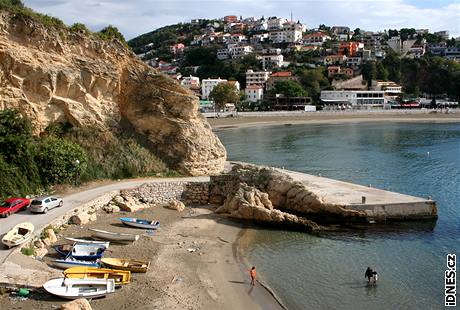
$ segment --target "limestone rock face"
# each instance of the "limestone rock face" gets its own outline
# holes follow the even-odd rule
[[[67,122],[74,126],[92,126],[107,129],[121,121],[139,134],[145,136],[148,144],[155,152],[173,168],[184,174],[196,175],[215,174],[223,170],[226,154],[224,147],[212,132],[208,123],[198,112],[199,104],[196,96],[173,80],[141,62],[134,54],[118,41],[103,41],[72,32],[62,33],[46,28],[32,20],[0,11],[0,109],[17,108],[25,115],[32,119],[36,133],[42,132],[51,121]]]
[[[91,220],[91,215],[85,212],[83,212],[76,215],[73,215],[69,220],[70,223],[78,225],[84,225],[90,222]]]

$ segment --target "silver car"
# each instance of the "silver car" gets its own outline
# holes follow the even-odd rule
[[[62,207],[63,205],[63,200],[59,198],[57,198],[53,196],[43,196],[45,197],[41,197],[33,199],[30,205],[29,210],[34,213],[46,213],[51,209],[58,207]]]

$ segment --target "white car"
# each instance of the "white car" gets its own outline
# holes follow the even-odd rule
[[[53,196],[43,196],[45,197],[41,197],[33,199],[30,205],[29,210],[34,213],[46,213],[51,209],[58,207],[62,207],[63,205],[63,200],[59,198],[57,198]]]

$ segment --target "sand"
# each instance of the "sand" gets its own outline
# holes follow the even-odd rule
[[[212,207],[188,207],[181,213],[158,206],[149,209],[145,209],[134,214],[126,213],[111,214],[99,213],[98,220],[83,226],[71,226],[58,235],[58,243],[67,243],[63,236],[72,236],[78,238],[90,238],[88,227],[120,232],[141,234],[141,238],[136,242],[126,245],[111,244],[104,257],[123,257],[150,260],[152,265],[146,274],[137,273],[133,275],[133,281],[107,297],[90,301],[93,309],[265,309],[281,309],[281,307],[264,287],[258,282],[254,288],[250,284],[249,274],[246,270],[249,266],[244,264],[238,252],[239,237],[244,234],[243,224],[214,214]],[[26,300],[11,299],[6,295],[0,298],[2,309],[49,309],[57,308],[66,301],[43,292],[35,292]],[[118,219],[123,216],[135,216],[141,218],[160,220],[162,226],[151,235],[145,230],[123,226]],[[45,262],[54,259],[54,250],[50,250],[50,254],[44,260]]]
[[[208,121],[214,130],[223,129],[262,126],[305,124],[318,124],[329,123],[333,124],[344,123],[373,122],[460,122],[460,110],[451,110],[447,113],[438,111],[418,110],[399,110],[363,112],[302,112],[266,113],[262,112],[258,113],[240,113],[238,117],[216,118],[208,118]]]

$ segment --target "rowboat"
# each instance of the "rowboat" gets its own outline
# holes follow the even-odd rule
[[[132,259],[114,258],[104,258],[100,260],[106,267],[122,270],[128,270],[132,272],[143,273],[145,273],[148,269],[150,265],[150,261],[141,261]]]
[[[89,298],[93,298],[102,297],[115,291],[115,283],[113,279],[78,279],[59,277],[61,278],[55,278],[48,281],[42,286],[48,293],[67,299]]]
[[[75,243],[86,244],[88,244],[103,245],[106,249],[110,247],[109,246],[110,242],[105,241],[93,240],[82,239],[66,237],[65,239],[69,241],[71,241]]]
[[[58,245],[54,247],[54,248],[59,255],[67,257],[70,256],[78,260],[96,260],[101,258],[106,248],[102,245],[94,244],[84,244],[76,243],[73,245]]]
[[[50,264],[55,267],[61,269],[66,269],[74,267],[89,267],[96,268],[100,267],[100,265],[98,261],[85,261],[77,260],[71,257],[66,257],[68,258],[64,259],[53,260]]]
[[[90,229],[88,230],[92,231],[93,236],[107,240],[113,241],[124,242],[129,242],[136,241],[139,239],[139,235],[137,235],[122,233],[111,232],[102,230],[94,229]]]
[[[131,275],[131,271],[122,270],[98,268],[82,267],[71,267],[73,268],[66,269],[63,273],[66,278],[73,278],[86,279],[90,278],[107,279],[114,279],[116,285],[130,284]]]
[[[23,223],[18,224],[9,231],[2,239],[2,243],[8,247],[9,248],[14,247],[12,246],[17,246],[26,242],[32,237],[32,234],[34,230],[34,225],[31,223],[27,222],[23,222]]]
[[[156,229],[160,227],[160,222],[158,221],[151,221],[142,219],[130,218],[120,218],[121,222],[126,225],[129,226],[140,228],[149,229]]]

